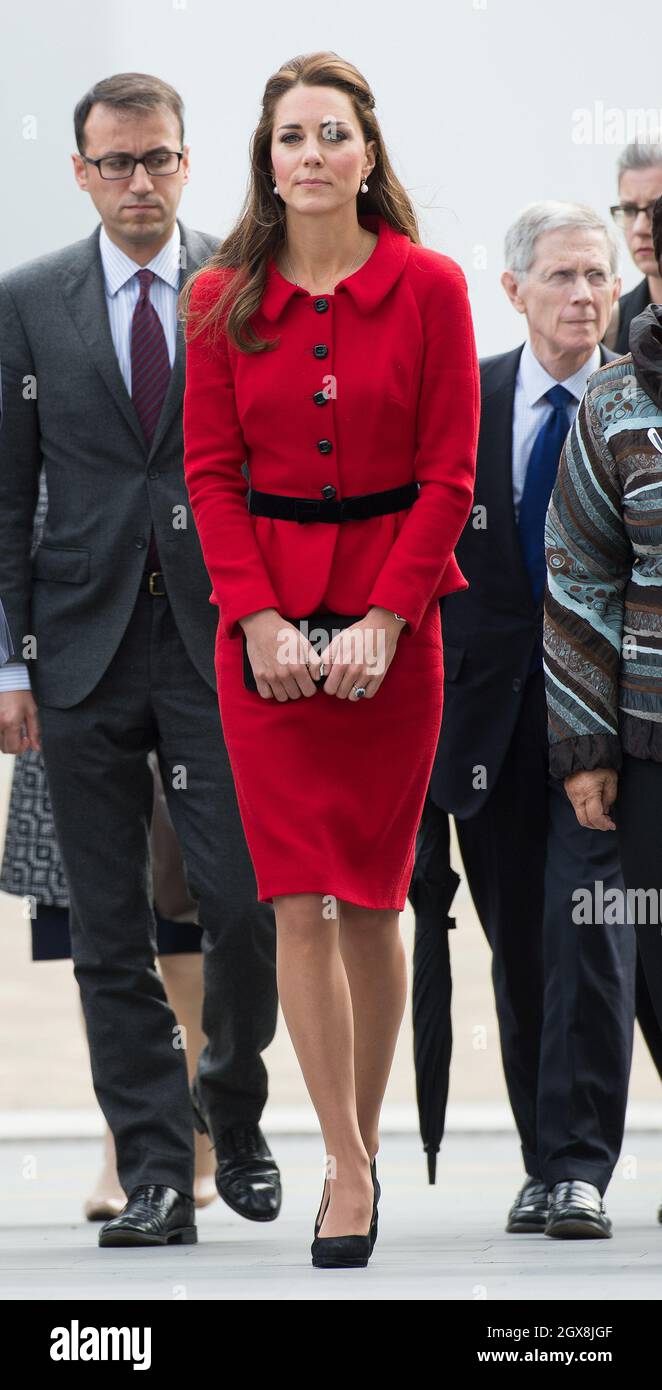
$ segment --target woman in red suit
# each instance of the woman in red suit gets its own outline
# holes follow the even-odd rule
[[[187,322],[187,373],[184,403],[185,475],[194,517],[219,614],[216,659],[220,716],[261,901],[273,902],[277,926],[277,966],[280,1003],[320,1123],[326,1150],[326,1179],[311,1252],[315,1266],[366,1265],[375,1240],[378,1192],[375,1160],[380,1110],[406,1001],[408,972],[398,924],[413,869],[415,840],[441,725],[443,673],[439,597],[467,585],[452,554],[472,502],[479,409],[478,369],[465,277],[456,262],[420,244],[415,213],[389,162],[367,82],[354,67],[330,52],[289,61],[268,81],[253,142],[249,195],[236,227],[182,293]],[[318,645],[300,621],[321,610],[356,619]]]

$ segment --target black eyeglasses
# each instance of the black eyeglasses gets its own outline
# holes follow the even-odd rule
[[[610,207],[610,212],[614,221],[621,226],[632,224],[641,211],[645,214],[649,222],[652,222],[653,209],[657,200],[645,205],[638,205],[631,203],[621,204],[615,205]]]
[[[135,157],[127,153],[119,153],[95,159],[81,156],[85,162],[92,164],[97,168],[101,177],[108,180],[131,178],[137,165],[142,163],[148,175],[157,177],[171,175],[177,172],[183,155],[183,151],[153,150],[140,157]]]

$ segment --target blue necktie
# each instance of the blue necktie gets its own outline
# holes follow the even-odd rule
[[[544,538],[545,518],[556,477],[561,454],[569,429],[567,405],[576,398],[560,383],[545,393],[544,398],[553,408],[536,436],[529,459],[518,519],[518,529],[524,559],[529,576],[534,599],[538,603],[544,591],[546,572]]]

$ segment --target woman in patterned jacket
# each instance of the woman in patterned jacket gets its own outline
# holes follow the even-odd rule
[[[547,577],[544,634],[546,691],[549,717],[550,772],[562,780],[581,826],[617,830],[627,901],[610,901],[597,882],[593,907],[607,921],[634,921],[640,952],[658,1019],[662,1025],[662,305],[651,305],[631,323],[628,354],[600,368],[591,376],[565,446],[547,516],[546,533]],[[662,197],[654,206],[652,230],[655,255],[662,270]]]

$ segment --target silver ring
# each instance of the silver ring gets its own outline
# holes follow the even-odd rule
[[[357,699],[363,698],[366,694],[366,688],[359,686],[355,686],[354,689]]]

